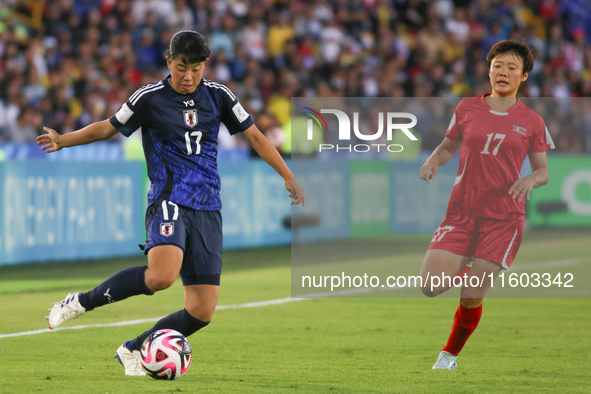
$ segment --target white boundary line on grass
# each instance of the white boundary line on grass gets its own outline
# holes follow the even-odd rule
[[[153,322],[160,320],[162,317],[157,318],[141,319],[118,322],[102,324],[82,325],[67,327],[62,327],[51,330],[48,328],[44,329],[8,334],[0,335],[0,338],[15,337],[19,336],[34,335],[65,330],[73,330],[89,328],[104,327],[111,327],[131,325]],[[307,298],[292,298],[289,297],[285,298],[263,301],[232,305],[221,306],[217,306],[216,310],[236,309],[260,307],[265,306],[282,304],[292,302],[305,300]]]
[[[289,297],[278,299],[240,304],[216,306],[216,311],[221,310],[250,308],[282,304],[310,299],[321,298],[331,298],[343,295],[361,294],[375,291],[394,290],[398,290],[404,287],[392,287],[386,288],[362,288],[345,290],[333,292],[315,293],[302,295],[302,298],[293,298]],[[0,338],[14,337],[40,334],[65,330],[71,330],[101,327],[113,327],[131,325],[159,321],[162,317],[158,318],[141,319],[110,323],[64,327],[58,328],[51,330],[49,328],[37,330],[8,334],[1,334]],[[511,267],[509,271],[518,271],[542,268],[552,268],[566,266],[576,265],[587,259],[584,258],[569,259],[530,264],[525,264],[521,266]]]
[[[217,306],[216,311],[222,310],[235,309],[251,308],[283,304],[317,298],[323,298],[331,296],[346,295],[358,293],[365,293],[374,289],[353,289],[336,292],[308,294],[301,298],[293,298],[289,297],[285,298],[239,304]],[[132,325],[159,321],[162,317],[157,318],[141,319],[102,324],[82,325],[67,327],[62,327],[51,330],[50,328],[0,335],[0,339],[3,338],[33,335],[60,331],[65,330],[74,330],[90,328],[105,327],[114,327]]]

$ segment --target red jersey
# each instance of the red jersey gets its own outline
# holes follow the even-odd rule
[[[554,148],[553,142],[541,116],[517,99],[517,102],[504,113],[493,111],[485,100],[484,96],[464,99],[458,104],[445,136],[452,140],[462,139],[458,171],[447,209],[447,214],[459,214],[471,216],[479,216],[503,220],[516,220],[523,219],[525,215],[525,197],[519,202],[508,194],[510,188],[520,177],[520,170],[528,153],[533,152],[543,152]]]

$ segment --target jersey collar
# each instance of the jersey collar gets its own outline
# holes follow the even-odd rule
[[[488,103],[485,99],[485,97],[487,97],[491,96],[491,93],[486,93],[481,96],[479,96],[481,99],[481,105],[488,111],[496,115],[506,115],[511,114],[517,111],[523,104],[521,100],[517,97],[516,98],[517,100],[515,104],[514,104],[504,113],[493,111]]]

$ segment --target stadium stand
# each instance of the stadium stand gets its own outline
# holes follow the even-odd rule
[[[87,0],[25,1],[3,0],[0,10],[0,140],[5,141],[33,141],[43,124],[65,133],[111,116],[133,91],[149,82],[163,78],[168,73],[164,56],[173,33],[183,29],[198,30],[208,37],[212,52],[204,77],[229,85],[256,120],[263,116],[264,127],[276,145],[289,154],[288,136],[283,132],[290,119],[290,98],[294,96],[401,97],[475,96],[490,90],[484,58],[492,43],[505,38],[524,40],[535,50],[536,65],[520,94],[531,97],[591,97],[591,3],[587,0],[312,0],[306,1],[274,0],[120,0]],[[560,152],[591,152],[591,132],[590,128],[564,129],[549,126]],[[244,141],[221,137],[220,144],[227,149],[244,146]],[[589,115],[579,115],[580,122],[589,125]],[[573,115],[565,112],[563,119]]]

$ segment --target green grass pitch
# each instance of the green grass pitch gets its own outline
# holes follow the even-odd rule
[[[126,377],[113,355],[123,341],[150,327],[152,323],[62,331],[15,337],[0,337],[0,393],[397,393],[591,393],[591,302],[589,298],[568,299],[498,298],[485,300],[482,321],[461,354],[455,371],[432,371],[431,367],[448,336],[458,299],[397,298],[362,298],[358,299],[310,299],[274,305],[219,310],[211,325],[189,338],[194,354],[193,364],[187,374],[177,381],[156,381],[146,377]],[[128,259],[42,264],[0,268],[0,335],[46,328],[44,317],[51,302],[61,300],[68,291],[86,291],[122,268],[145,263],[143,256]],[[279,248],[226,252],[220,305],[233,305],[290,297],[290,248]],[[182,307],[182,286],[178,280],[173,287],[152,297],[140,296],[100,308],[64,326],[86,325],[161,317]],[[589,255],[590,231],[528,232],[514,264],[532,264]],[[399,242],[404,253],[391,259],[415,257],[417,274],[429,238],[419,237],[414,248],[407,238],[388,242]],[[549,243],[554,255],[540,255],[540,248]]]

